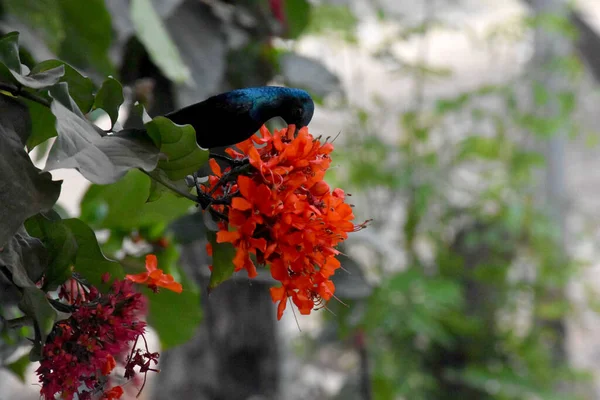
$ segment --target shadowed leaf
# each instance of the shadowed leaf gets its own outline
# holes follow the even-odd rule
[[[41,278],[47,264],[48,256],[47,250],[39,239],[32,237],[21,227],[18,231],[2,248],[0,252],[0,266],[6,267],[10,272],[15,285],[21,288],[30,287],[34,287],[36,282]]]
[[[28,232],[42,241],[48,250],[48,265],[44,275],[45,279],[43,289],[47,291],[54,290],[72,276],[70,268],[73,264],[78,250],[78,245],[73,233],[62,222],[62,220],[53,221],[40,214],[26,220],[25,226]]]
[[[75,272],[79,273],[87,279],[90,283],[98,288],[102,288],[105,284],[103,284],[101,279],[103,274],[108,272],[112,279],[116,278],[120,279],[124,278],[124,273],[122,267],[118,262],[107,259],[102,253],[98,244],[94,231],[86,224],[81,220],[73,218],[64,220],[62,222],[66,228],[70,230],[77,243],[78,248],[75,259]]]
[[[0,154],[0,221],[0,248],[8,241],[27,218],[41,211],[50,209],[57,200],[60,193],[61,181],[52,181],[51,175],[47,173],[41,173],[32,163],[24,149],[25,143],[28,137],[31,125],[27,108],[12,98],[0,95]]]
[[[34,320],[34,327],[36,332],[36,336],[33,348],[30,353],[29,358],[32,361],[39,361],[42,357],[41,351],[46,340],[48,334],[52,331],[53,325],[57,317],[57,312],[50,304],[45,292],[34,286],[23,289],[23,296],[19,304],[19,309]]]
[[[236,251],[234,247],[231,243],[216,243],[216,233],[208,231],[207,236],[212,246],[213,251],[212,258],[212,269],[208,287],[209,291],[215,288],[233,275],[235,268],[233,261]]]

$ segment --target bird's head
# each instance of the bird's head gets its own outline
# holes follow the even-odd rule
[[[299,89],[288,89],[289,93],[285,97],[282,102],[280,109],[280,117],[288,124],[294,124],[299,129],[309,124],[314,114],[314,103],[311,97],[306,91]]]

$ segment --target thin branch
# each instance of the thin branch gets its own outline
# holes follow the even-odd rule
[[[174,192],[186,198],[195,202],[196,203],[198,203],[198,199],[194,195],[182,191],[178,188],[170,183],[164,180],[157,176],[152,175],[146,171],[140,168],[139,169],[140,171],[148,176],[153,180],[161,184],[169,189]]]
[[[38,103],[46,107],[50,108],[50,102],[44,98],[34,93],[24,90],[18,86],[6,83],[0,82],[0,91],[5,91],[10,93],[15,96],[19,96],[30,100]]]

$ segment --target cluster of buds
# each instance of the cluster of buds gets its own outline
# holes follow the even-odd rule
[[[107,293],[101,293],[94,287],[83,281],[76,276],[62,285],[59,291],[59,299],[72,311],[69,317],[56,323],[44,346],[39,367],[37,371],[41,385],[41,396],[46,399],[54,399],[58,393],[62,399],[71,400],[76,396],[82,400],[97,398],[105,400],[119,399],[124,392],[122,385],[110,386],[113,371],[119,362],[125,369],[124,379],[137,381],[142,374],[144,384],[147,372],[156,370],[159,354],[150,352],[144,336],[146,324],[143,320],[146,313],[146,298],[133,288],[134,282],[146,284],[155,291],[160,286],[180,293],[182,289],[180,284],[173,281],[171,276],[163,273],[157,266],[157,258],[150,254],[146,258],[146,272],[136,275],[127,275],[125,280],[115,280]],[[145,350],[137,349],[137,344],[141,337],[145,344]],[[107,273],[102,279],[107,283],[110,278]]]

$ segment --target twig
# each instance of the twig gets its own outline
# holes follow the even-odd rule
[[[152,179],[166,187],[172,191],[186,198],[195,202],[196,203],[198,203],[198,199],[196,197],[189,193],[184,192],[178,189],[177,187],[166,181],[157,176],[154,176],[144,170],[140,168],[139,169],[140,171],[148,176]]]
[[[44,98],[28,91],[22,89],[22,87],[10,84],[0,82],[0,91],[5,91],[10,93],[15,96],[19,96],[30,100],[38,103],[46,107],[50,108],[50,102]]]

